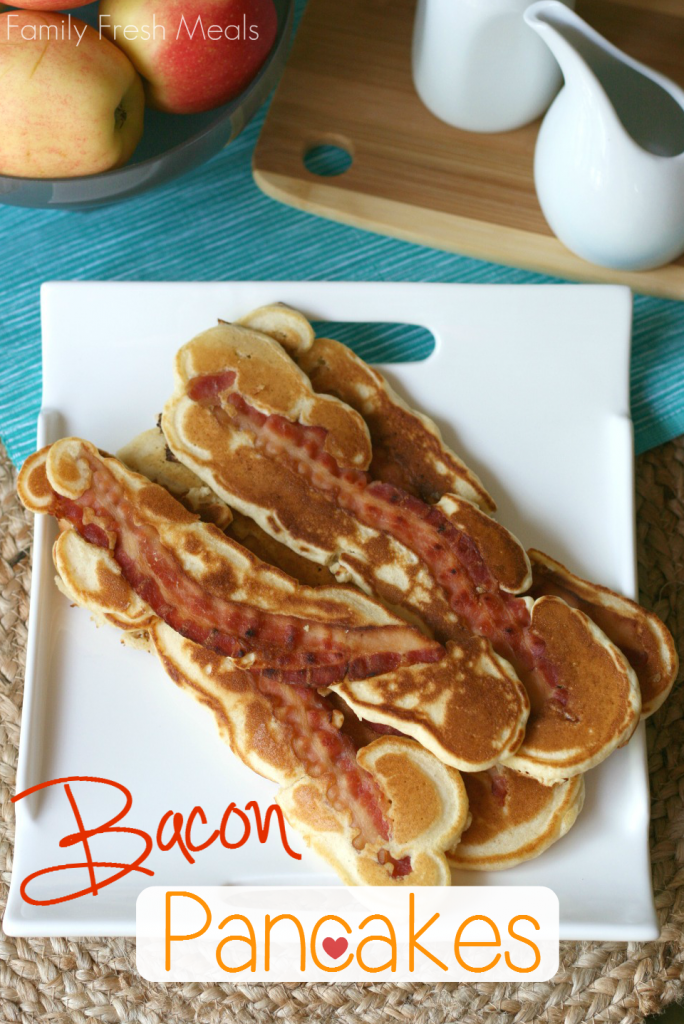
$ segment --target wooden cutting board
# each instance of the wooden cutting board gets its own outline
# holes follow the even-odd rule
[[[621,273],[594,266],[574,256],[552,235],[541,213],[533,184],[533,156],[538,123],[510,133],[491,135],[465,133],[443,124],[422,105],[412,85],[410,53],[415,0],[309,0],[286,71],[273,101],[254,155],[254,179],[268,195],[298,208],[381,233],[491,261],[520,266],[568,278],[627,283],[637,291],[684,299],[684,257],[667,267],[643,273]],[[577,11],[620,48],[684,85],[684,0],[578,0]],[[303,157],[314,146],[328,143],[342,146],[354,157],[350,169],[336,177],[321,177],[305,169]]]

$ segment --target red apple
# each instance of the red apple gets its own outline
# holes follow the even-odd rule
[[[67,15],[15,10],[0,15],[0,175],[43,178],[71,177],[102,172],[126,162],[135,150],[143,131],[144,99],[143,83],[126,55],[82,21]]]
[[[197,113],[222,105],[243,91],[264,63],[273,45],[277,30],[277,14],[273,0],[103,0],[99,12],[101,30],[124,51],[147,82],[146,93],[149,105],[171,113]]]

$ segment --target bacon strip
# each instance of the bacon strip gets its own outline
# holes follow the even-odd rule
[[[508,791],[508,784],[505,775],[499,769],[497,765],[487,771],[490,781],[492,797],[500,806],[504,807]]]
[[[92,473],[91,485],[75,502],[54,492],[53,515],[69,521],[88,542],[110,549],[128,583],[159,617],[181,635],[213,651],[235,659],[253,653],[252,669],[263,671],[264,676],[290,683],[322,687],[347,677],[355,681],[390,671],[401,666],[440,661],[445,649],[410,626],[399,625],[347,627],[264,610],[227,599],[207,591],[183,569],[173,552],[164,546],[156,530],[142,519],[121,485],[103,462],[82,451]]]
[[[474,540],[450,521],[438,507],[431,506],[391,484],[373,480],[366,471],[341,467],[325,449],[327,431],[323,428],[295,423],[278,414],[266,415],[247,403],[238,391],[230,390],[237,384],[235,371],[197,376],[188,383],[188,397],[210,410],[219,422],[250,432],[258,449],[269,457],[284,463],[364,524],[391,535],[415,553],[429,569],[436,582],[445,592],[453,609],[473,632],[490,640],[495,650],[523,672],[538,672],[552,689],[552,697],[564,706],[567,700],[566,692],[557,682],[555,667],[546,659],[544,642],[531,627],[531,616],[526,602],[502,590],[494,574],[484,560]]]
[[[310,688],[302,686],[288,686],[266,679],[262,673],[254,675],[258,688],[271,702],[275,717],[289,727],[293,733],[292,748],[311,778],[325,778],[327,799],[337,811],[350,813],[352,827],[358,831],[352,845],[359,851],[368,843],[377,844],[390,839],[391,829],[387,816],[389,808],[388,801],[369,772],[360,767],[356,759],[356,749],[350,738],[333,724],[332,708],[328,700]],[[411,870],[410,856],[395,860],[386,849],[380,848],[378,856],[380,863],[392,863],[394,877],[406,876]]]

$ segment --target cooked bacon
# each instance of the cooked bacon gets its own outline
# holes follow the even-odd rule
[[[119,482],[103,462],[83,451],[91,471],[91,485],[75,502],[54,492],[53,515],[69,521],[86,540],[96,545],[110,549],[128,583],[159,617],[181,635],[223,655],[237,659],[253,653],[252,668],[282,682],[322,687],[344,678],[363,679],[407,665],[440,661],[445,649],[408,625],[347,627],[265,610],[230,600],[206,590],[185,571],[173,552],[163,544],[157,531],[141,517]]]
[[[219,421],[249,432],[258,448],[266,455],[284,463],[364,524],[391,535],[415,553],[429,569],[436,582],[445,592],[453,609],[473,632],[490,640],[495,650],[524,672],[538,672],[552,689],[553,698],[562,704],[568,696],[557,684],[555,668],[546,657],[544,641],[532,630],[530,612],[525,601],[502,590],[472,537],[452,523],[438,507],[431,506],[391,484],[372,480],[368,473],[354,468],[344,468],[324,449],[328,432],[325,428],[293,422],[278,414],[264,414],[250,404],[234,388],[237,378],[233,371],[221,374],[197,376],[190,381],[187,389],[188,397],[209,409]]]
[[[359,765],[356,758],[356,749],[350,738],[333,724],[333,709],[329,701],[310,688],[302,686],[288,686],[265,679],[261,672],[255,675],[258,688],[271,703],[275,717],[292,731],[292,749],[311,778],[321,778],[326,782],[326,797],[336,811],[349,813],[351,827],[358,832],[352,843],[357,850],[362,850],[367,843],[377,845],[390,839],[391,827],[388,817],[389,802],[370,773]],[[410,856],[395,860],[386,849],[381,848],[378,853],[380,864],[392,863],[394,878],[411,872]]]
[[[390,725],[379,723],[372,723],[370,722],[366,724],[372,731],[380,735],[385,735],[406,736],[401,731]]]
[[[508,792],[508,783],[503,773],[495,766],[487,771],[488,776],[489,774],[492,797],[500,806],[504,806]]]
[[[328,800],[337,811],[350,810],[353,824],[360,832],[354,844],[358,850],[369,841],[388,840],[390,832],[387,816],[388,802],[370,774],[358,765],[353,742],[333,724],[331,704],[311,688],[300,686],[286,686],[254,672],[257,687],[270,701],[275,717],[292,731],[292,749],[311,778],[324,778]]]

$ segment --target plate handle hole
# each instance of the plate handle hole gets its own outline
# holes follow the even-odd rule
[[[431,331],[421,325],[389,322],[352,322],[312,321],[317,337],[331,338],[344,343],[367,362],[388,364],[392,363],[419,362],[428,358],[435,349],[435,338]]]
[[[346,147],[338,143],[320,143],[310,146],[304,153],[303,161],[306,168],[310,173],[322,177],[337,177],[347,172],[353,163],[353,156]]]

